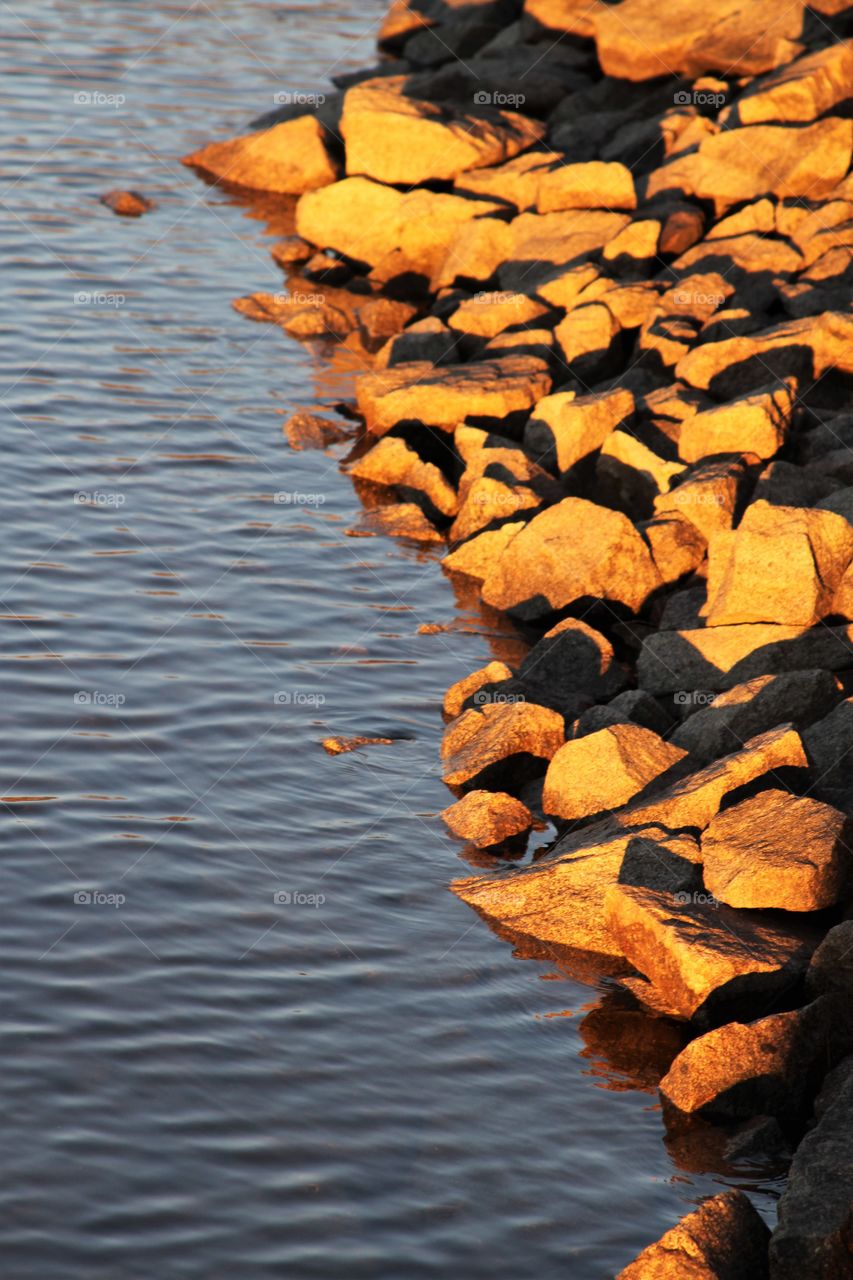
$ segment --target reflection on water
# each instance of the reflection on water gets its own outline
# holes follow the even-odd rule
[[[246,199],[202,183],[177,160],[211,136],[237,132],[282,89],[327,86],[330,69],[368,63],[381,0],[306,5],[142,0],[11,0],[4,8],[2,96],[13,125],[2,145],[5,302],[0,320],[4,445],[0,649],[5,726],[0,753],[5,882],[3,1017],[10,1048],[4,1078],[3,1274],[17,1280],[235,1276],[308,1278],[599,1277],[612,1273],[718,1181],[665,1137],[650,1091],[676,1044],[672,1027],[645,1028],[606,991],[606,978],[545,956],[522,960],[446,890],[465,852],[435,816],[448,800],[437,769],[441,697],[448,684],[492,658],[517,661],[519,640],[438,567],[439,552],[382,537],[352,538],[363,510],[340,465],[349,447],[293,452],[281,426],[297,406],[333,414],[362,365],[352,350],[297,346],[274,325],[253,325],[230,308],[233,297],[282,285],[268,249],[291,227],[292,210],[277,200]],[[140,191],[157,206],[140,220],[118,219],[98,198],[121,186]],[[329,756],[323,738],[385,736],[391,743]],[[299,508],[272,501],[284,489],[324,499]]]

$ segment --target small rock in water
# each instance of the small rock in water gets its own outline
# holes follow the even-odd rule
[[[129,217],[139,217],[155,207],[154,202],[137,192],[126,190],[115,190],[107,193],[100,198],[100,202],[120,216]]]
[[[322,745],[327,754],[334,755],[351,752],[365,746],[380,745],[393,745],[396,741],[404,740],[401,736],[391,737],[362,735],[350,737],[332,737],[322,740]]]
[[[487,848],[500,843],[529,829],[533,823],[533,818],[527,807],[519,800],[505,793],[476,790],[470,792],[459,801],[443,811],[441,817],[453,834],[471,842],[479,848]]]
[[[283,429],[293,450],[324,449],[333,444],[342,442],[350,437],[351,432],[342,424],[306,411],[298,411],[286,421]]]

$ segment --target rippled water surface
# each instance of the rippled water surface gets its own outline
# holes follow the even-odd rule
[[[609,998],[535,960],[521,960],[446,889],[467,864],[435,815],[449,801],[437,770],[441,694],[451,681],[506,648],[495,622],[454,594],[433,553],[388,540],[346,538],[362,509],[335,451],[292,453],[282,435],[283,418],[300,405],[330,405],[351,395],[351,362],[299,346],[274,326],[254,325],[229,308],[232,297],[281,284],[268,250],[287,223],[286,207],[238,199],[201,182],[178,158],[208,139],[238,132],[282,90],[322,92],[332,71],[371,61],[379,0],[312,3],[14,0],[2,4],[2,361],[3,457],[0,634],[3,861],[3,1166],[0,1272],[11,1280],[121,1280],[514,1278],[606,1278],[718,1182],[667,1151],[654,1090],[644,1089],[637,1032],[610,1010]],[[142,189],[158,207],[140,221],[116,218],[97,198],[112,187]],[[335,733],[403,735],[395,744],[330,758],[319,740]],[[313,496],[304,503],[274,504],[279,491]]]

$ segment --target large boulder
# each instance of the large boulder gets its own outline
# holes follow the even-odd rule
[[[795,1153],[786,1188],[779,1203],[778,1224],[771,1238],[769,1251],[772,1280],[848,1280],[853,1274],[853,1223],[850,1216],[853,1203],[853,1058],[847,1058],[827,1079],[815,1107],[816,1122]]]
[[[770,122],[811,122],[853,96],[853,42],[842,41],[802,57],[775,71],[752,82],[734,104],[720,115],[721,124],[734,117],[742,126]]]
[[[305,115],[275,125],[270,128],[222,142],[215,142],[183,158],[183,163],[201,170],[218,180],[249,188],[291,195],[300,194],[334,183],[339,175],[339,168],[329,150],[330,134],[314,115]]]
[[[630,990],[653,1011],[681,1019],[716,1017],[721,1008],[736,1007],[757,1000],[769,1000],[780,994],[805,972],[815,941],[802,929],[782,924],[756,913],[743,913],[687,893],[675,894],[621,884],[607,890],[605,905],[607,926],[627,959],[647,980],[630,982]]]
[[[824,999],[790,1012],[775,1013],[750,1023],[732,1022],[710,1031],[689,1043],[675,1059],[659,1087],[664,1102],[683,1115],[730,1122],[758,1115],[793,1115],[800,1108],[813,1066],[824,1053],[830,1014],[830,1002]]]
[[[539,762],[548,762],[564,742],[565,732],[563,717],[553,710],[520,700],[486,703],[480,708],[467,710],[447,727],[440,752],[445,763],[444,780],[450,787],[469,787],[489,769],[491,778],[506,771],[507,763],[519,757],[532,758]],[[517,780],[521,780],[521,770],[516,766]]]
[[[766,1280],[768,1228],[746,1195],[737,1190],[725,1192],[707,1200],[664,1234],[657,1242],[644,1249],[636,1259],[619,1273],[617,1280]]]
[[[640,687],[656,694],[677,693],[694,690],[726,690],[760,675],[824,668],[832,672],[853,668],[853,627],[822,625],[816,628],[768,623],[746,623],[737,625],[661,631],[644,638],[637,666]]]
[[[690,464],[720,453],[751,453],[762,459],[771,459],[784,444],[791,424],[794,401],[792,389],[782,384],[697,414],[684,422],[679,435],[678,446],[680,458]]]
[[[851,827],[849,819],[839,810],[807,796],[800,797],[774,787],[737,804],[716,816],[702,835],[702,854],[705,885],[718,899],[734,907],[807,911],[820,910],[835,904],[845,887],[849,870]]]
[[[618,808],[629,801],[655,779],[683,759],[686,753],[663,740],[658,734],[635,724],[624,723],[611,726],[565,743],[552,758],[546,775],[542,804],[545,813],[568,820],[575,820]]]
[[[661,582],[647,546],[626,516],[578,498],[567,498],[534,517],[517,536],[510,541],[483,581],[483,599],[490,605],[532,620],[586,599],[604,599],[638,612]]]
[[[407,97],[404,93],[405,77],[385,77],[356,84],[345,95],[340,129],[345,142],[347,175],[362,175],[390,184],[415,185],[431,181],[451,180],[467,170],[501,163],[537,142],[544,134],[544,125],[519,114],[495,110],[456,111],[425,100]]]
[[[589,704],[590,699],[604,699],[612,696],[624,687],[627,677],[624,668],[616,661],[612,644],[603,634],[579,619],[568,618],[551,628],[530,650],[520,665],[519,676],[536,700],[569,715]]]
[[[359,479],[382,486],[391,486],[401,490],[401,497],[408,498],[413,494],[423,495],[438,512],[446,516],[454,515],[458,507],[457,494],[435,463],[425,461],[400,437],[386,437],[381,439],[351,467],[350,474]]]
[[[813,625],[830,612],[836,590],[853,556],[853,527],[842,517],[832,512],[793,507],[776,507],[762,500],[751,504],[736,531],[716,533],[709,542],[708,603],[704,613],[709,626],[762,622],[808,626]]]

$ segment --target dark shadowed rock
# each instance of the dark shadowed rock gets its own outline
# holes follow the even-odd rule
[[[814,954],[806,978],[807,987],[812,993],[837,995],[849,1001],[853,993],[853,920],[847,919],[830,929]]]
[[[582,700],[587,703],[590,698],[608,698],[623,688],[627,678],[624,669],[615,659],[612,644],[599,632],[580,620],[569,618],[550,629],[525,657],[519,669],[519,677],[530,690],[535,701],[545,700],[544,705],[550,705],[566,714]]]
[[[660,632],[645,638],[638,662],[639,686],[658,694],[687,690],[725,690],[760,675],[820,668],[836,671],[853,667],[853,627],[823,625],[814,629],[768,623],[753,623],[728,626]]]
[[[746,1195],[739,1191],[728,1191],[706,1201],[646,1249],[618,1275],[617,1280],[764,1280],[767,1276],[767,1253],[768,1229]]]
[[[853,726],[853,699],[846,699],[827,715],[804,731],[803,741],[815,781],[814,794],[827,801],[849,811],[853,810]]]

